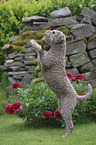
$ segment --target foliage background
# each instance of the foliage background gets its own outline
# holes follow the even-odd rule
[[[37,15],[47,17],[49,17],[50,12],[57,10],[63,7],[70,7],[68,8],[72,11],[72,15],[79,15],[83,8],[84,7],[88,7],[96,11],[96,1],[94,0],[72,0],[74,1],[68,0],[37,0],[11,0],[5,1],[7,0],[3,0],[1,1],[0,2],[0,49],[4,44],[8,43],[9,37],[13,36],[14,35],[18,35],[19,31],[23,28],[23,25],[21,21],[22,21],[22,17],[27,17],[33,15]]]
[[[26,124],[29,125],[34,126],[47,125],[52,125],[52,126],[56,125],[60,125],[65,126],[64,120],[62,119],[58,119],[54,118],[54,113],[56,109],[58,109],[57,101],[54,97],[54,95],[52,91],[50,89],[46,83],[42,82],[43,83],[35,84],[31,84],[26,86],[25,88],[19,89],[18,94],[17,101],[19,100],[21,103],[22,109],[17,113],[19,117],[26,120]],[[96,89],[94,89],[92,93],[92,96],[87,100],[82,102],[78,102],[75,109],[73,113],[73,122],[85,123],[84,122],[84,120],[91,120],[96,121],[96,97],[95,92],[96,94]],[[77,93],[81,93],[85,94],[88,92],[88,88],[82,84],[81,83],[77,84],[72,83]],[[43,111],[45,111],[46,110],[51,111],[52,113],[52,117],[50,118],[44,118],[43,115]]]

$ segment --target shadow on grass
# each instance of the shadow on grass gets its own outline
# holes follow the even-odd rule
[[[41,124],[42,123],[35,124],[31,124],[33,123],[28,124],[20,119],[20,121],[15,122],[17,121],[11,123],[11,121],[8,125],[8,123],[4,126],[0,127],[1,130],[5,132],[12,131],[12,132],[16,132],[21,131],[19,132],[26,131],[35,130],[42,129],[40,130],[44,129],[42,130],[50,129],[48,130],[52,129],[56,129],[61,128],[61,124],[60,123],[52,124],[54,123],[50,124],[45,123]]]

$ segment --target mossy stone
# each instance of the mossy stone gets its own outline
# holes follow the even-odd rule
[[[24,27],[23,32],[30,31],[33,29],[29,28],[25,28]]]
[[[41,45],[42,45],[41,39],[40,41],[39,39],[35,41],[37,42],[37,43]]]
[[[38,72],[36,71],[33,73],[31,74],[34,75],[36,78],[38,76]]]
[[[38,64],[35,68],[36,73],[37,72],[41,71],[41,69]]]
[[[45,30],[50,30],[50,26],[47,26],[42,30],[47,31]]]
[[[84,41],[86,44],[87,42],[86,38],[80,38],[76,39],[68,42],[73,43],[81,40],[85,40]]]
[[[21,46],[25,44],[28,44],[26,43],[30,41],[30,39],[25,39],[27,40],[19,40],[12,42],[12,45]]]
[[[69,28],[66,26],[62,26],[57,28],[54,30],[58,30],[62,32],[66,35],[70,35],[70,31],[71,32]]]
[[[21,36],[17,36],[19,37],[16,37],[16,41],[21,40],[22,40]]]
[[[37,31],[33,30],[34,31],[27,31],[22,33],[21,36],[22,39],[25,39],[26,36],[30,36],[30,35],[34,37],[34,35],[35,35]]]
[[[44,33],[40,32],[37,31],[35,34],[34,38],[37,39],[41,39],[44,35]]]
[[[15,51],[19,52],[24,49],[26,48],[22,46],[18,46],[12,45],[13,46],[12,51],[15,52]]]
[[[34,83],[36,83],[44,81],[44,78],[42,77],[40,78],[35,78],[31,81]]]
[[[41,39],[41,45],[46,45],[47,44],[43,39],[42,37]]]
[[[92,35],[89,39],[89,42],[93,40],[96,41],[96,34]]]
[[[34,59],[33,61],[37,64],[38,64],[38,59]]]

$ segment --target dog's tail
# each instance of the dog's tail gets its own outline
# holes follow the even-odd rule
[[[83,101],[89,99],[92,93],[92,87],[89,83],[88,86],[88,93],[86,95],[82,95],[81,97],[81,95],[77,95],[77,101]]]

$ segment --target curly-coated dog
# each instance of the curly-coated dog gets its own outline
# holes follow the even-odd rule
[[[77,95],[77,94],[69,80],[66,74],[65,65],[66,67],[66,61],[65,57],[66,53],[66,39],[65,35],[61,32],[56,30],[49,30],[45,32],[43,39],[45,42],[50,43],[51,47],[46,53],[42,48],[35,40],[31,40],[30,42],[33,48],[34,48],[38,55],[38,57],[40,64],[42,73],[46,82],[54,93],[56,98],[58,99],[58,107],[61,114],[65,122],[66,126],[66,133],[63,137],[68,135],[71,134],[72,131],[74,127],[73,125],[72,118],[72,114],[76,105],[76,102],[79,100],[85,100],[89,98],[90,98],[92,92],[92,88],[90,84],[88,84],[88,92],[86,95],[82,96]]]

